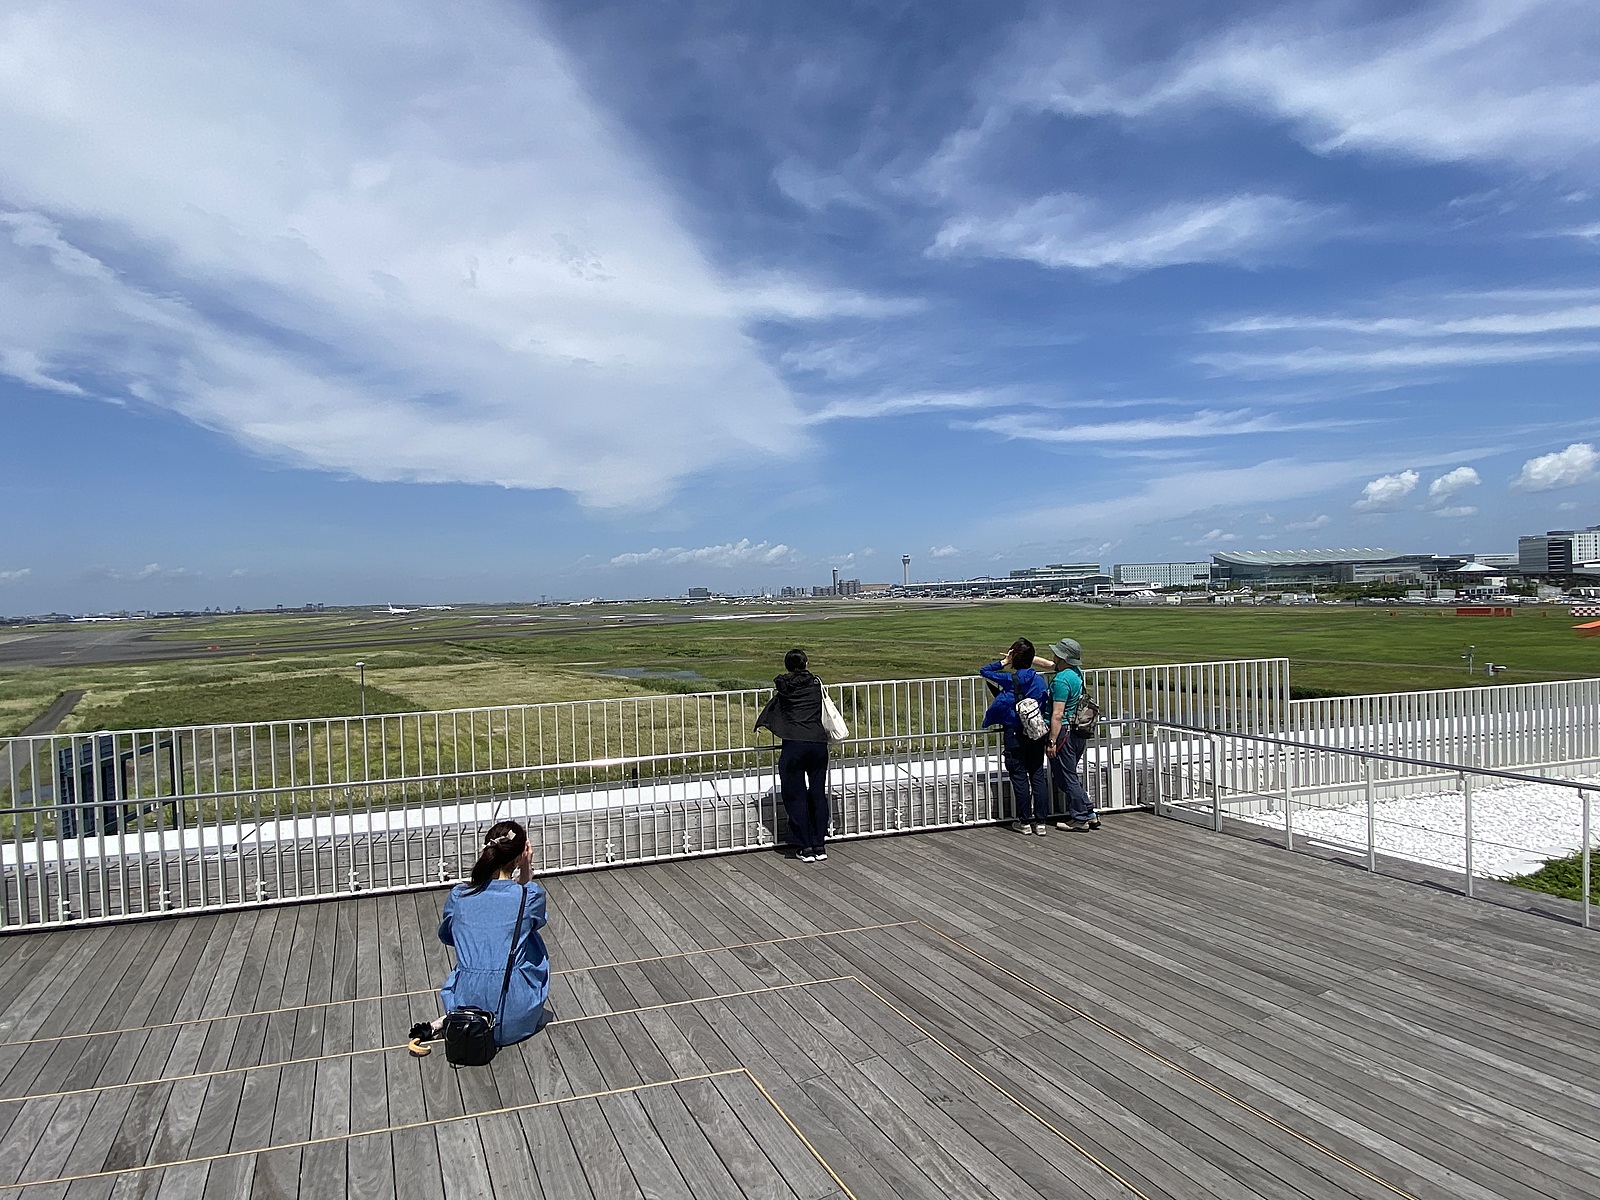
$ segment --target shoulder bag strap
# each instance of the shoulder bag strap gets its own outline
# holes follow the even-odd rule
[[[517,918],[513,930],[496,1018],[496,1024],[503,1023],[503,1012],[514,962],[520,930],[520,924],[525,911],[527,897],[526,884],[519,884],[521,896]]]

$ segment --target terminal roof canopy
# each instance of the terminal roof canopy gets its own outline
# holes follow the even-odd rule
[[[1212,556],[1215,561],[1246,566],[1288,566],[1336,563],[1353,561],[1377,561],[1405,557],[1389,550],[1374,548],[1350,548],[1344,549],[1293,550],[1219,551]]]

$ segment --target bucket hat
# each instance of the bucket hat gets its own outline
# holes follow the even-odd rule
[[[1065,663],[1072,666],[1081,668],[1082,662],[1082,652],[1080,644],[1075,640],[1068,638],[1064,638],[1050,645],[1051,656],[1057,661]]]

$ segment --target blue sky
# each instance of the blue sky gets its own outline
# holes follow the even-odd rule
[[[0,11],[0,474],[0,612],[654,594],[822,582],[832,567],[869,581],[896,579],[905,552],[918,579],[994,573],[1050,560],[1186,560],[1220,549],[1380,546],[1400,551],[1513,550],[1517,533],[1600,523],[1600,29],[1588,0],[1418,4],[726,4],[703,0],[230,5],[19,0]]]

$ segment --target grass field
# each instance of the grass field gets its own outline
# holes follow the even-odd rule
[[[1473,642],[1478,665],[1490,660],[1511,666],[1496,682],[1526,682],[1600,674],[1600,639],[1578,640],[1565,609],[1527,607],[1510,618],[1457,618],[1453,611],[1421,608],[1101,608],[1022,601],[936,607],[800,606],[779,622],[724,619],[618,628],[627,621],[682,617],[678,606],[529,613],[488,639],[484,619],[463,612],[430,618],[344,615],[247,615],[165,623],[158,636],[235,649],[261,645],[257,657],[197,658],[122,666],[22,668],[0,672],[0,734],[16,732],[68,688],[87,691],[64,731],[354,714],[360,705],[355,658],[366,660],[369,712],[466,707],[766,685],[779,670],[785,649],[803,645],[823,679],[840,681],[969,673],[1000,654],[1016,635],[1028,636],[1042,646],[1063,635],[1080,640],[1088,667],[1288,656],[1296,694],[1315,695],[1457,687],[1488,682],[1481,672],[1469,678],[1460,655]],[[626,679],[602,673],[609,668],[698,673],[695,679]],[[332,636],[358,643],[361,649],[319,647]],[[739,617],[753,610],[705,610],[706,617]],[[451,638],[405,645],[406,638]]]

